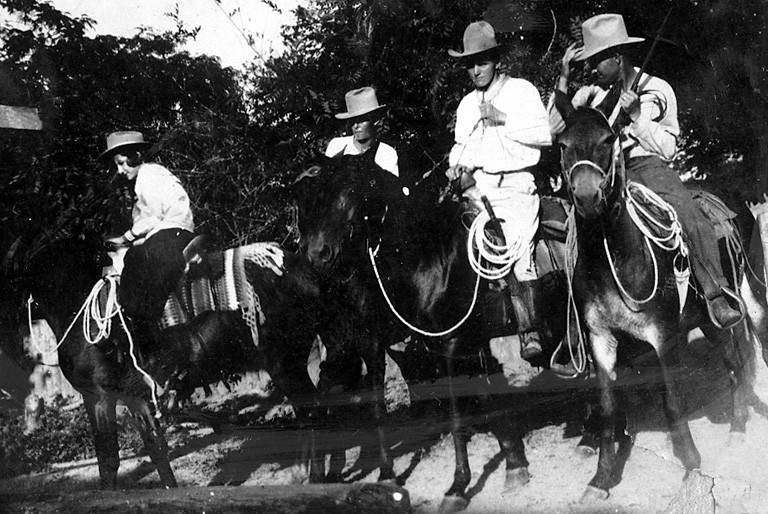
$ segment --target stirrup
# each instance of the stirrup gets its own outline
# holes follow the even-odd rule
[[[711,300],[715,298],[709,299],[705,298],[705,301],[707,308],[708,315],[715,327],[721,330],[729,330],[745,320],[746,307],[742,298],[729,288],[724,286],[720,288],[723,296],[729,296],[737,303],[737,309],[740,314],[738,320],[735,321],[725,326],[721,325],[715,317],[711,307]]]

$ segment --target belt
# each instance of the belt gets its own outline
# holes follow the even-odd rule
[[[501,187],[505,176],[511,175],[523,172],[528,172],[534,175],[537,168],[536,164],[528,167],[515,170],[504,171],[496,172],[487,172],[482,168],[477,168],[476,172],[477,171],[482,171],[490,175],[498,175],[499,177],[497,187]]]

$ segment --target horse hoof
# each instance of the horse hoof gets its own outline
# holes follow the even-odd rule
[[[453,495],[445,496],[442,502],[438,511],[439,514],[449,514],[462,511],[466,509],[469,503],[467,499],[461,496]]]
[[[510,470],[507,470],[502,496],[516,491],[526,484],[530,482],[530,476],[526,467],[521,467]]]
[[[575,448],[574,453],[578,456],[585,458],[589,458],[594,456],[598,453],[594,448],[588,445],[579,445]]]
[[[743,432],[730,432],[726,444],[729,447],[736,447],[743,446],[746,441],[746,434]]]
[[[609,496],[609,491],[592,486],[587,486],[580,500],[581,503],[594,503],[606,500]]]

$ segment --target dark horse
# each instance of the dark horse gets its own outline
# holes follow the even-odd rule
[[[467,430],[459,416],[455,383],[450,378],[466,372],[461,369],[468,356],[482,354],[485,363],[496,363],[491,355],[481,307],[489,285],[470,268],[467,245],[469,218],[464,202],[438,201],[436,197],[418,198],[404,194],[398,179],[374,164],[367,154],[363,156],[340,156],[332,159],[322,158],[308,166],[294,184],[299,213],[300,249],[316,265],[335,274],[342,295],[348,299],[365,324],[370,344],[362,357],[368,368],[373,387],[380,392],[383,382],[385,349],[419,330],[438,344],[435,353],[444,356],[451,406],[451,429],[456,455],[454,481],[446,493],[440,511],[458,511],[467,505],[466,489],[471,479],[467,453]],[[506,464],[505,490],[513,490],[529,480],[521,428],[511,420],[496,416],[489,427],[499,441]],[[563,286],[560,296],[562,309],[552,305],[548,312],[556,341],[562,338],[566,292]],[[391,460],[382,452],[380,479],[393,478]],[[333,367],[333,357],[329,351],[327,364]]]
[[[100,262],[94,256],[100,252],[93,246],[78,241],[50,247],[50,253],[41,257],[42,266],[35,269],[26,285],[38,305],[37,319],[47,319],[59,342],[59,362],[64,375],[83,396],[85,406],[93,430],[102,488],[116,488],[119,460],[115,402],[122,401],[130,408],[137,420],[147,450],[164,486],[175,487],[177,483],[170,465],[167,446],[161,426],[153,414],[150,389],[145,373],[168,393],[157,400],[158,413],[166,408],[176,392],[180,401],[194,389],[240,372],[266,369],[272,378],[275,388],[293,401],[298,415],[316,406],[318,394],[307,373],[307,359],[316,335],[321,334],[330,347],[349,318],[321,299],[321,285],[316,272],[305,259],[265,243],[268,253],[244,261],[245,277],[260,305],[256,316],[258,343],[256,347],[251,325],[244,319],[242,310],[212,310],[201,313],[186,323],[166,328],[155,342],[129,340],[118,317],[113,318],[111,335],[94,344],[85,336],[79,308],[94,284],[102,280]],[[211,252],[202,258],[209,263],[221,262],[221,252]],[[315,462],[311,464],[312,479],[319,480],[323,466]],[[77,318],[71,330],[62,338],[77,312]],[[95,322],[88,337],[96,336]],[[205,271],[211,273],[215,263]],[[340,314],[341,320],[331,319]]]
[[[606,498],[610,488],[619,482],[632,444],[629,437],[620,438],[618,454],[615,445],[616,424],[623,407],[617,400],[614,383],[617,355],[621,348],[637,347],[638,342],[651,345],[659,358],[663,380],[663,407],[675,454],[682,462],[687,474],[700,466],[700,456],[692,438],[685,415],[680,370],[683,334],[697,326],[723,350],[725,367],[729,373],[733,403],[731,432],[744,434],[749,404],[754,398],[750,381],[754,372],[754,351],[746,324],[742,322],[730,330],[721,330],[711,322],[704,301],[692,292],[681,313],[679,296],[674,274],[676,252],[662,249],[652,243],[636,225],[631,216],[628,183],[622,166],[614,162],[614,148],[617,138],[603,112],[588,108],[574,109],[568,100],[560,96],[557,106],[566,121],[566,130],[559,136],[562,170],[574,205],[575,217],[576,258],[572,273],[572,290],[582,327],[587,336],[601,388],[602,429],[598,468],[583,496],[584,501]],[[723,269],[735,271],[729,275],[730,287],[737,290],[743,271],[743,252],[733,258],[721,244]]]

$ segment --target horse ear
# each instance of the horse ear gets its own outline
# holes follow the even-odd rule
[[[562,118],[566,123],[575,110],[575,108],[572,103],[567,94],[559,90],[555,90],[555,95],[554,99],[556,108]]]

